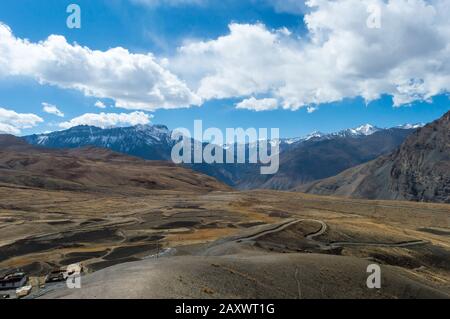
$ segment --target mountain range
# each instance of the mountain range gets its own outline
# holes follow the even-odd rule
[[[356,198],[423,201],[428,202],[432,201],[450,203],[450,111],[441,118],[419,129],[409,136],[401,146],[389,155],[379,157],[375,160],[347,170],[336,176],[304,186],[300,186],[298,190],[314,194],[331,195],[338,195]]]
[[[266,189],[289,190],[300,185],[335,175],[351,167],[367,162],[392,151],[400,145],[420,124],[410,125],[387,129],[383,129],[367,124],[356,128],[328,134],[316,132],[301,138],[280,139],[280,171],[274,175],[260,175],[260,164],[190,164],[185,166],[197,171],[211,176],[237,189]],[[139,125],[132,127],[103,129],[90,126],[79,126],[66,130],[45,134],[26,136],[25,140],[31,144],[48,148],[64,149],[91,146],[109,149],[121,153],[142,158],[148,160],[157,160],[170,161],[172,148],[175,142],[171,137],[172,132],[165,125]],[[224,145],[221,149],[225,152],[236,145]],[[253,146],[246,144],[247,149]]]
[[[280,168],[277,174],[266,179],[261,186],[267,189],[289,190],[303,184],[335,175],[349,168],[371,160],[383,154],[387,154],[397,148],[414,130],[393,128],[394,129],[378,130],[372,134],[353,135],[339,134],[330,135],[303,141],[287,152],[281,153],[280,160]]]

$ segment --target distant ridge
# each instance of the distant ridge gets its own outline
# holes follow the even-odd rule
[[[335,175],[351,167],[370,161],[381,155],[390,153],[402,143],[408,135],[415,131],[415,127],[382,129],[366,123],[356,128],[343,130],[335,133],[325,133],[315,132],[304,137],[279,140],[280,144],[280,171],[275,175],[260,175],[259,165],[255,164],[238,165],[230,164],[194,164],[185,166],[213,177],[237,189],[266,189],[289,190],[300,185]],[[89,146],[108,149],[125,154],[149,160],[171,161],[171,151],[175,142],[171,138],[171,132],[165,125],[140,125],[132,127],[103,129],[90,126],[78,126],[67,130],[44,134],[28,136],[24,138],[31,144],[48,148],[63,149],[71,149]],[[223,145],[224,152],[230,148],[235,145]]]
[[[104,148],[88,147],[73,149],[50,149],[29,145],[22,139],[9,135],[0,135],[0,184],[13,185],[25,187],[44,189],[115,194],[131,194],[135,196],[157,190],[165,190],[191,192],[207,192],[217,190],[229,190],[227,186],[210,177],[164,161],[148,161],[115,152]]]
[[[0,134],[0,148],[15,147],[20,146],[24,146],[29,144],[23,139],[12,135],[4,134],[6,135],[4,135]]]

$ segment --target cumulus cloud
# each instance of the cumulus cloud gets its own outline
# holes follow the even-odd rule
[[[34,114],[17,113],[17,112],[0,107],[0,133],[7,134],[16,134],[14,135],[20,134],[22,129],[26,129],[35,127],[35,126],[40,123],[44,120],[38,116]]]
[[[82,125],[96,126],[101,128],[130,126],[141,125],[149,124],[152,116],[147,114],[143,112],[121,113],[120,114],[114,113],[102,113],[98,114],[88,113],[75,118],[67,122],[60,123],[59,126],[64,129],[66,129],[77,126]]]
[[[57,106],[44,102],[42,103],[43,109],[43,111],[49,114],[51,114],[55,115],[59,117],[64,117],[64,113],[59,110]]]
[[[109,98],[114,100],[117,107],[130,109],[153,110],[159,108],[171,108],[186,107],[200,104],[201,100],[175,75],[160,65],[155,57],[151,54],[134,54],[123,48],[118,47],[103,51],[94,50],[75,44],[69,44],[63,36],[51,35],[44,41],[36,43],[15,37],[9,28],[0,22],[0,76],[23,76],[35,78],[40,82],[55,85],[62,88],[79,90],[87,96],[94,96],[100,98]]]
[[[419,100],[428,100],[433,96],[450,91],[450,21],[448,17],[450,2],[443,0],[426,1],[422,0],[370,0],[366,1],[354,0],[328,1],[322,0],[309,0],[309,10],[304,19],[307,29],[307,35],[301,39],[282,30],[271,30],[261,24],[231,24],[227,35],[208,41],[191,41],[180,48],[177,55],[169,64],[173,71],[180,75],[204,99],[257,96],[264,95],[278,99],[284,109],[292,109],[361,96],[368,101],[377,99],[384,94],[392,95],[395,107]],[[371,14],[368,10],[370,6],[379,8],[381,15],[381,28],[369,28],[367,22]]]
[[[261,99],[257,99],[253,97],[250,98],[242,101],[236,105],[237,110],[238,109],[244,109],[258,111],[265,111],[274,110],[278,108],[278,101],[275,99],[269,98]]]
[[[273,50],[278,50],[276,44],[278,37],[282,37],[281,33],[273,33],[260,24],[255,25],[245,24],[230,24],[230,34],[211,41],[192,42],[180,48],[178,56],[171,62],[171,66],[195,87],[199,95],[206,99],[235,97],[240,96],[249,96],[261,92],[267,92],[279,82],[279,78],[268,69],[282,57]]]
[[[102,101],[98,100],[94,105],[99,108],[103,109],[107,107],[106,106]]]

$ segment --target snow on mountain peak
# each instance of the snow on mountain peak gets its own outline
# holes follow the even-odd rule
[[[301,138],[290,138],[282,140],[283,141],[287,144],[290,145],[294,144],[302,140]]]
[[[311,133],[304,139],[306,140],[310,140],[314,138],[321,138],[325,136],[326,134],[323,133],[318,131],[315,131]]]
[[[420,123],[412,124],[406,123],[408,124],[405,124],[397,126],[397,128],[404,129],[417,129],[425,126],[425,124],[424,123]]]
[[[356,135],[363,135],[368,136],[380,131],[380,129],[370,124],[366,124],[357,128],[351,129],[349,130]]]

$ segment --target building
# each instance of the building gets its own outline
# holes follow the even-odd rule
[[[28,286],[26,286],[16,289],[16,294],[17,298],[22,298],[27,296],[31,293],[32,289],[32,286],[30,285]]]
[[[20,288],[26,284],[28,280],[28,278],[25,273],[19,272],[17,273],[9,274],[1,278],[0,279],[0,290],[8,290]]]

